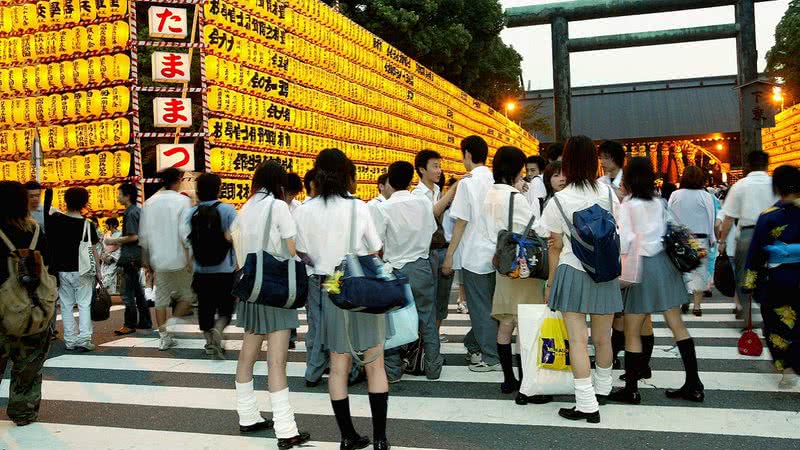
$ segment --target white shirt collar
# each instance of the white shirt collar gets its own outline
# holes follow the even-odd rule
[[[388,200],[385,201],[389,202],[393,202],[401,200],[408,198],[411,198],[411,193],[407,190],[399,190],[401,191],[396,191],[392,194]]]
[[[762,178],[769,177],[768,173],[764,171],[752,171],[745,177],[747,178],[751,178],[749,177],[756,178]]]
[[[484,166],[480,166],[476,167],[471,171],[470,170],[470,174],[477,175],[483,173],[487,173],[491,174],[491,172],[488,167]]]
[[[493,185],[493,189],[502,191],[511,192],[520,192],[519,190],[512,186],[502,183],[498,183],[500,184],[495,184]]]

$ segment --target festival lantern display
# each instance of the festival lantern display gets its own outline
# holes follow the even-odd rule
[[[775,115],[775,127],[762,129],[762,144],[765,152],[770,155],[769,168],[770,173],[776,168],[782,165],[789,164],[800,165],[800,104],[797,104]]]

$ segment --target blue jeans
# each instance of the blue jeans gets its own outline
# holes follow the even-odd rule
[[[147,329],[152,328],[152,322],[150,312],[145,297],[143,288],[140,282],[138,268],[133,264],[127,264],[122,268],[123,276],[123,281],[122,298],[125,305],[124,322],[124,326],[131,329]]]

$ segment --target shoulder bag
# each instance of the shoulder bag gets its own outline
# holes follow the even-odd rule
[[[507,230],[502,230],[498,232],[495,255],[493,262],[499,274],[512,278],[530,278],[547,279],[549,270],[547,243],[544,239],[540,238],[532,228],[536,215],[532,215],[522,234],[513,232],[514,201],[516,192],[510,192],[509,204],[508,225]]]

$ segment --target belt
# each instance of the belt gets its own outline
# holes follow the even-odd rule
[[[694,234],[694,238],[695,237],[699,239],[706,239],[708,238],[708,234]]]
[[[315,279],[316,280],[322,281],[325,279],[326,275],[321,275],[313,274],[308,277]]]
[[[744,226],[740,227],[740,230],[744,230],[753,229],[755,228],[755,225],[747,225],[749,226]]]

